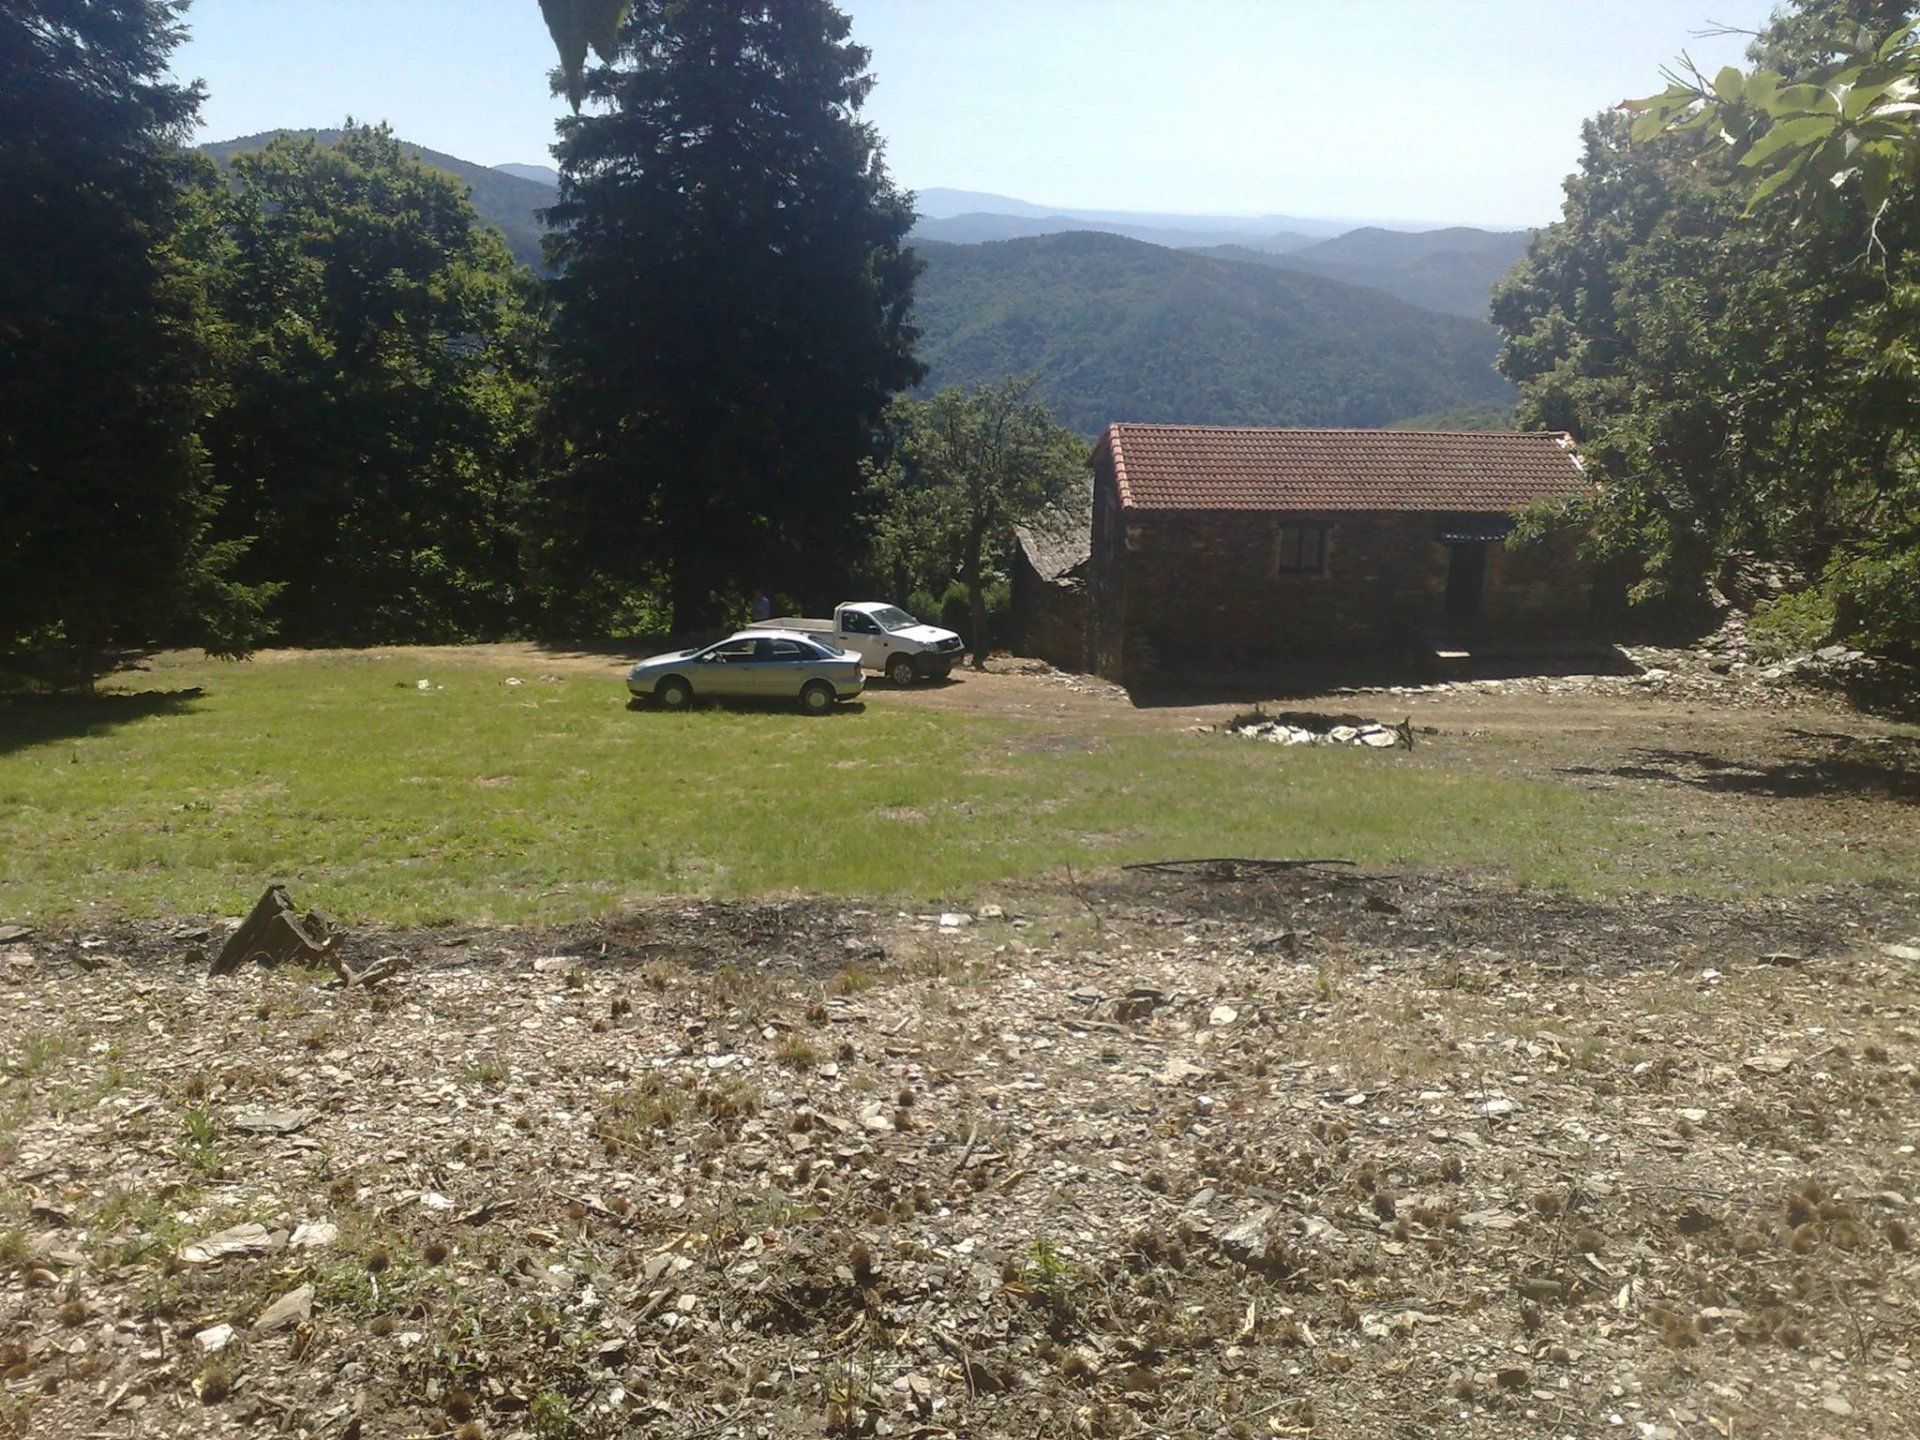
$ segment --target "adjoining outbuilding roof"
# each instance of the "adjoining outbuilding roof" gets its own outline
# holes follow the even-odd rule
[[[1114,423],[1096,441],[1094,457],[1109,456],[1122,509],[1133,511],[1394,511],[1472,513],[1512,512],[1538,500],[1579,497],[1594,490],[1567,435],[1555,432],[1526,433],[1244,428]]]
[[[1090,557],[1091,539],[1092,487],[1090,477],[1082,477],[1075,487],[1015,529],[1016,540],[1032,568],[1042,580],[1052,584],[1070,582]]]

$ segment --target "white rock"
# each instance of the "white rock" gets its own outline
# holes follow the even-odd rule
[[[270,1236],[264,1225],[251,1222],[232,1227],[185,1246],[181,1252],[181,1259],[188,1265],[204,1265],[216,1263],[227,1256],[265,1253],[271,1246]]]
[[[338,1237],[338,1225],[329,1221],[310,1221],[299,1224],[294,1231],[290,1241],[291,1247],[297,1249],[317,1248],[331,1244]]]
[[[226,1348],[235,1338],[235,1330],[231,1324],[221,1323],[198,1332],[194,1337],[196,1345],[206,1354],[217,1354]]]
[[[1238,1018],[1238,1012],[1234,1007],[1223,1004],[1212,1008],[1209,1017],[1209,1024],[1217,1029],[1232,1025]]]
[[[1184,1083],[1188,1080],[1203,1076],[1206,1072],[1203,1068],[1177,1056],[1169,1060],[1163,1068],[1154,1077],[1163,1085],[1176,1086]]]

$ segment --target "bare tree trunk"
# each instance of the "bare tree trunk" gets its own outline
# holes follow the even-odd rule
[[[968,591],[971,629],[971,665],[976,670],[984,670],[990,640],[982,571],[982,539],[980,526],[976,525],[970,533],[964,559],[963,579]]]

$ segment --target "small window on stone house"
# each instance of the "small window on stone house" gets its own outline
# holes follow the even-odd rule
[[[1275,527],[1274,570],[1275,575],[1313,575],[1325,573],[1328,527],[1320,524],[1283,524]]]

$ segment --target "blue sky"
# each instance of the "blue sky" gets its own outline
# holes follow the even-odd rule
[[[1496,225],[1541,223],[1557,214],[1561,180],[1576,164],[1580,120],[1620,99],[1659,89],[1658,69],[1685,48],[1708,67],[1739,59],[1743,38],[1698,38],[1710,24],[1752,29],[1764,22],[1773,0],[843,0],[880,82],[868,109],[887,141],[891,169],[903,184],[987,190],[1053,205],[1205,213],[1259,213]],[[175,71],[208,82],[203,139],[384,118],[406,139],[481,163],[544,162],[559,104],[547,93],[552,51],[534,0],[194,0]]]

